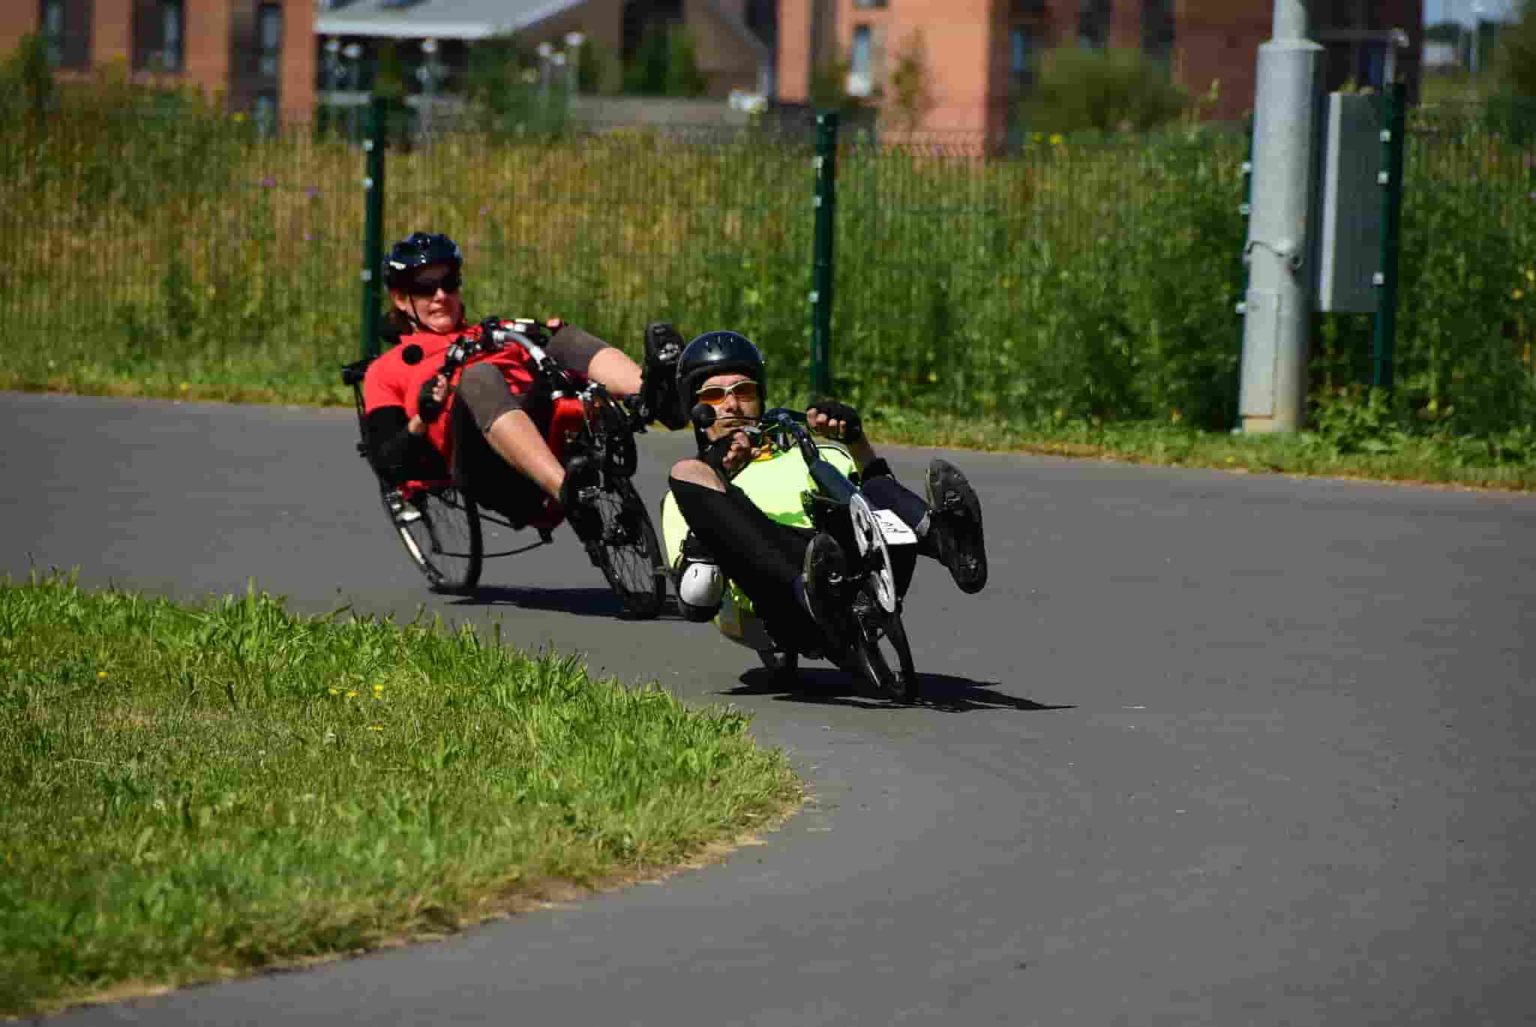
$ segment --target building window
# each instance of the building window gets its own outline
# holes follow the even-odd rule
[[[268,2],[260,5],[257,15],[257,43],[258,51],[257,70],[259,75],[268,78],[277,78],[280,70],[282,43],[282,9],[278,3]]]
[[[1142,50],[1147,57],[1166,68],[1171,65],[1176,37],[1176,31],[1173,0],[1144,0],[1142,11]]]
[[[1094,49],[1103,49],[1108,46],[1112,4],[1112,0],[1081,0],[1079,10],[1078,39],[1081,46]]]
[[[133,21],[134,53],[133,67],[137,70],[176,72],[183,70],[185,21],[184,0],[135,0]]]
[[[89,0],[42,0],[39,22],[49,64],[56,68],[85,68],[90,64],[90,32],[91,12]]]
[[[1010,94],[1016,97],[1025,94],[1034,83],[1036,39],[1034,30],[1027,26],[1016,26],[1009,29],[1009,84]]]
[[[871,28],[867,24],[854,27],[852,38],[846,87],[848,95],[856,97],[867,97],[873,92],[873,41]]]
[[[882,9],[887,7],[887,0],[854,0],[854,7],[857,9]]]

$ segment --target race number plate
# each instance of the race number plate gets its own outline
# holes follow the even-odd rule
[[[915,534],[893,511],[886,509],[874,509],[872,511],[887,545],[897,545],[914,544],[918,541]]]

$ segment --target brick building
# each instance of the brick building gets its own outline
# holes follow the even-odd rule
[[[1210,116],[1235,119],[1253,107],[1257,48],[1271,36],[1273,0],[780,0],[778,34],[778,98],[786,102],[807,102],[814,70],[840,60],[846,62],[848,92],[879,102],[900,50],[915,33],[921,33],[932,106],[920,128],[931,131],[960,131],[1000,136],[1049,49],[1073,45],[1138,49],[1168,68],[1173,79],[1194,95],[1205,94],[1218,81],[1220,96]],[[1347,81],[1379,85],[1387,67],[1388,30],[1403,29],[1410,45],[1395,57],[1398,76],[1416,86],[1422,45],[1423,0],[1317,0],[1312,6],[1312,37],[1328,46],[1328,86],[1333,89]]]
[[[297,121],[308,118],[314,106],[315,88],[314,0],[7,0],[0,8],[0,52],[10,52],[29,32],[43,36],[51,62],[62,78],[85,77],[118,64],[140,81],[184,83],[197,86],[208,98],[225,98],[231,109]]]

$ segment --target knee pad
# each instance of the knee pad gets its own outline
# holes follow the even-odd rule
[[[695,622],[706,621],[714,617],[720,607],[725,585],[725,579],[718,566],[712,563],[694,562],[686,565],[678,578],[677,589],[680,611],[687,620]]]
[[[526,401],[522,395],[513,395],[505,378],[495,365],[479,362],[464,369],[458,383],[458,397],[469,411],[480,431],[485,434],[498,418],[508,411],[523,408]]]

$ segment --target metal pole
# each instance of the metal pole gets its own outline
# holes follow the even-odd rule
[[[382,244],[386,130],[386,99],[376,95],[370,100],[368,134],[363,144],[366,155],[366,170],[363,182],[365,193],[365,230],[361,276],[362,288],[361,351],[364,357],[376,356],[379,350],[379,323],[381,298]]]
[[[810,293],[811,313],[811,386],[813,397],[831,395],[830,338],[833,292],[836,173],[836,158],[839,116],[836,111],[821,111],[816,114],[815,173],[815,190],[813,201],[815,216],[812,288]]]
[[[1249,267],[1249,287],[1245,296],[1240,413],[1244,432],[1294,431],[1304,423],[1307,357],[1313,301],[1310,269],[1318,129],[1324,47],[1306,38],[1308,5],[1304,0],[1274,0],[1274,38],[1260,47],[1256,104],[1252,211],[1245,254]]]
[[[1401,83],[1393,82],[1388,85],[1383,97],[1386,107],[1382,137],[1382,184],[1386,191],[1383,205],[1381,243],[1381,267],[1376,285],[1380,288],[1377,311],[1374,320],[1372,386],[1391,390],[1394,383],[1394,357],[1398,292],[1400,233],[1406,141],[1406,87]]]

